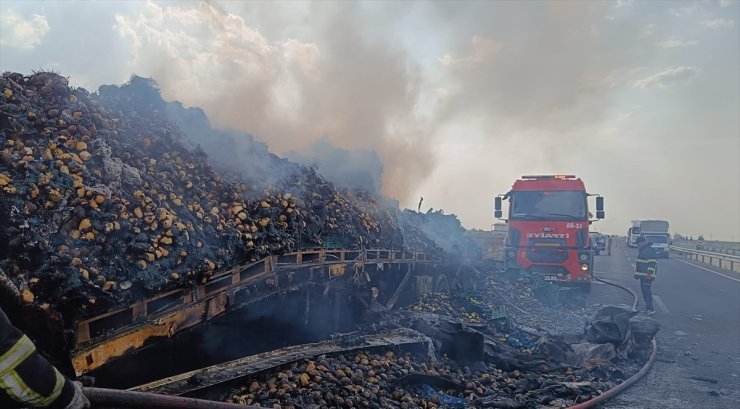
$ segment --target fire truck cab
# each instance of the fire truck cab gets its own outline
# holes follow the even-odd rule
[[[588,196],[596,196],[596,220],[604,218],[603,197],[596,195],[589,195],[586,191],[583,181],[573,175],[542,175],[540,176],[525,176],[515,181],[510,191],[495,198],[495,217],[505,220],[509,226],[505,241],[504,258],[504,266],[508,269],[524,270],[530,273],[541,275],[545,280],[565,284],[577,284],[589,291],[593,275],[594,253],[590,245],[589,226],[594,221],[588,207]],[[508,219],[502,219],[502,203],[506,199],[509,203]]]

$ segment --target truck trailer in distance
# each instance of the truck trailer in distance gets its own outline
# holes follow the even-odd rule
[[[644,220],[640,222],[640,236],[644,237],[647,242],[655,249],[658,257],[668,258],[669,254],[669,248],[670,242],[669,225],[668,221],[662,220]]]
[[[631,220],[631,226],[628,230],[627,235],[627,243],[628,247],[632,247],[633,248],[637,247],[636,241],[640,234],[640,220]]]

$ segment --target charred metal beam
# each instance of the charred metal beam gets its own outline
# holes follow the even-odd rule
[[[160,393],[161,394],[195,396],[207,399],[220,393],[234,383],[263,371],[270,370],[303,359],[324,354],[333,354],[350,352],[360,350],[370,350],[392,346],[404,350],[411,350],[427,353],[431,347],[431,340],[419,332],[408,329],[400,329],[391,332],[371,335],[348,335],[317,343],[298,345],[246,357],[205,368],[192,371],[135,387],[130,389],[131,391]]]

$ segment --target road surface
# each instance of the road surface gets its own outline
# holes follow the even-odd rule
[[[655,317],[662,327],[657,336],[658,348],[657,360],[649,373],[628,390],[606,403],[603,407],[616,409],[653,408],[740,408],[740,274],[721,270],[710,266],[689,264],[681,259],[660,259],[657,278],[653,285]],[[640,296],[638,310],[645,309],[638,283],[632,276],[636,250],[627,248],[623,243],[615,243],[611,256],[597,256],[595,264],[597,276],[625,285]],[[631,297],[625,297],[602,285],[594,285],[588,301],[603,304],[631,301]]]

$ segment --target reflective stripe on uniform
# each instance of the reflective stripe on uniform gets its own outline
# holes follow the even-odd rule
[[[17,402],[38,407],[44,407],[48,406],[56,400],[60,395],[64,387],[65,379],[54,367],[55,380],[55,384],[51,393],[47,396],[42,395],[35,391],[27,385],[15,370],[15,368],[35,352],[36,348],[30,339],[24,334],[9,350],[0,357],[0,389],[4,390],[11,398]]]
[[[35,347],[31,340],[24,334],[7,352],[0,357],[0,377],[4,376],[6,372],[13,370],[16,366],[22,362],[35,351]]]
[[[657,265],[657,259],[639,259],[639,257],[636,261],[636,269],[639,270],[644,266],[644,267],[647,272],[636,272],[636,275],[643,276],[650,274],[651,275],[656,275]]]
[[[10,371],[0,378],[0,388],[4,390],[12,399],[19,403],[36,407],[46,407],[50,405],[61,395],[65,382],[65,378],[54,368],[55,378],[55,386],[51,393],[47,396],[42,395],[30,388],[15,371]]]

